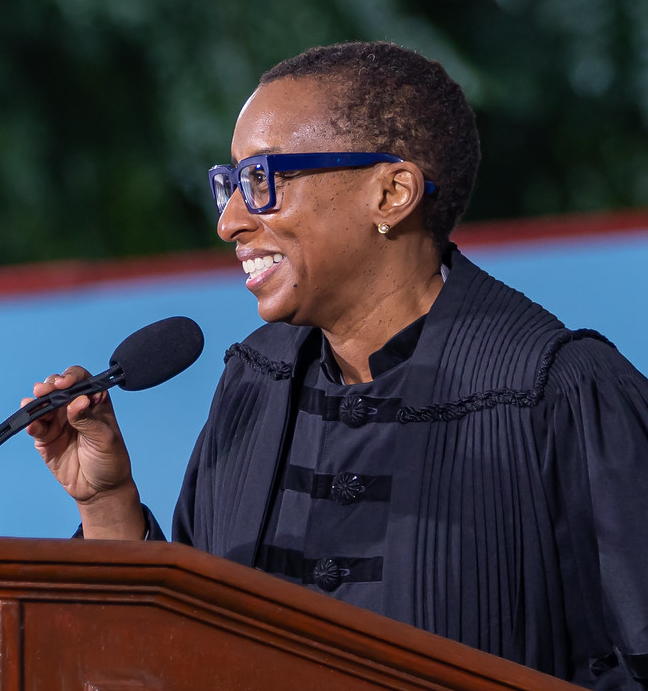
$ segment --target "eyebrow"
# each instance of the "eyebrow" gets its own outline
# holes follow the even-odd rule
[[[277,147],[272,147],[268,148],[264,148],[257,151],[243,158],[248,158],[252,156],[259,155],[265,155],[270,154],[281,153],[281,149]],[[238,165],[239,161],[232,157],[232,164],[235,168]]]

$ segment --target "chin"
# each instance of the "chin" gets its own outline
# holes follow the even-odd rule
[[[313,322],[305,317],[296,306],[291,306],[284,304],[269,304],[263,300],[259,300],[258,305],[258,311],[259,315],[265,322],[272,323],[282,322],[296,326],[313,326]]]
[[[259,301],[258,306],[258,311],[260,318],[269,323],[283,322],[293,324],[294,323],[294,312],[286,308],[279,305],[270,305],[266,304],[262,301]]]

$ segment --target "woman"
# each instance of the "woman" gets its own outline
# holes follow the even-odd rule
[[[233,165],[212,167],[209,180],[220,211],[219,236],[234,244],[267,325],[230,349],[210,414],[192,455],[174,518],[174,539],[273,573],[331,595],[586,686],[622,689],[637,688],[648,663],[648,624],[645,495],[648,485],[648,383],[602,336],[590,331],[569,332],[555,317],[471,264],[447,240],[468,201],[480,155],[474,119],[461,91],[438,64],[389,43],[352,43],[313,49],[268,71],[240,113],[232,140]],[[154,518],[140,505],[127,454],[106,393],[83,398],[28,429],[49,466],[79,505],[85,538],[163,539]],[[72,368],[33,389],[37,397],[88,376],[82,368]]]

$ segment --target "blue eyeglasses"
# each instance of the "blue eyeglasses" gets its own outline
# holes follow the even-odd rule
[[[236,188],[240,189],[245,205],[250,213],[261,214],[276,207],[275,173],[313,170],[370,166],[382,162],[403,162],[401,158],[385,153],[333,152],[329,153],[266,154],[253,156],[240,161],[237,166],[227,165],[216,165],[209,170],[210,187],[220,213],[222,213]],[[438,187],[432,181],[425,181],[425,195],[432,195]]]

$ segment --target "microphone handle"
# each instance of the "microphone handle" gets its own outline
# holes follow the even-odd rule
[[[55,390],[44,396],[35,399],[31,401],[0,424],[0,445],[8,439],[40,417],[58,408],[66,405],[79,396],[84,395],[91,395],[108,389],[123,382],[124,378],[124,373],[119,365],[114,365],[108,370],[79,382],[67,389]]]

